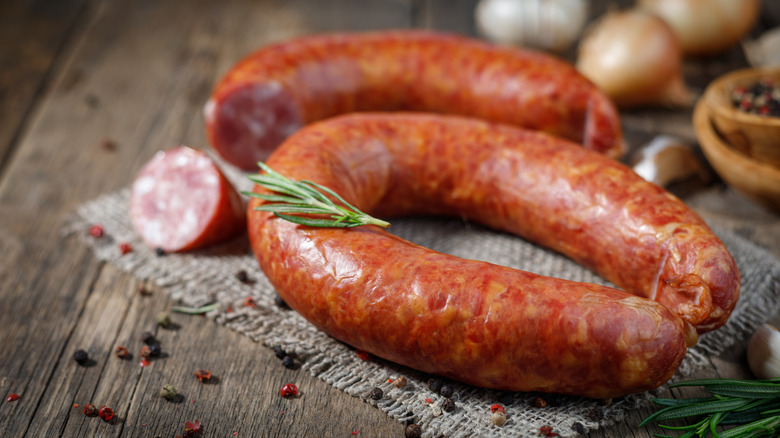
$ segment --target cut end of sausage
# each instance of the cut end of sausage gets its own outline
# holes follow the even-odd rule
[[[204,115],[211,144],[216,152],[228,162],[244,170],[256,170],[258,161],[264,161],[283,140],[303,126],[301,114],[293,99],[279,82],[268,82],[239,85],[209,100],[204,108]]]
[[[210,157],[204,153],[186,146],[182,146],[159,152],[141,169],[131,188],[130,207],[131,220],[136,231],[147,245],[170,252],[184,251],[199,248],[225,240],[238,234],[245,229],[246,216],[243,202],[237,192]]]

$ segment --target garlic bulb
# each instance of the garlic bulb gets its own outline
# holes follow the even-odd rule
[[[767,324],[762,324],[752,336],[749,342],[747,350],[747,357],[749,366],[754,375],[760,379],[770,379],[780,377],[780,334],[774,326]]]
[[[780,27],[776,27],[765,32],[755,40],[747,40],[742,43],[743,49],[746,57],[751,66],[756,67],[775,67],[780,66]]]
[[[477,29],[484,37],[499,44],[525,46],[531,48],[561,52],[566,51],[580,35],[587,19],[588,5],[585,0],[482,0],[476,5],[475,18]]]

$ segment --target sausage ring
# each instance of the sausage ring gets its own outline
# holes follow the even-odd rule
[[[625,152],[617,109],[604,94],[569,64],[546,54],[514,48],[500,47],[460,36],[423,31],[407,30],[313,35],[264,47],[237,63],[218,84],[204,110],[209,143],[227,161],[243,169],[252,169],[288,136],[308,123],[336,115],[358,111],[422,111],[463,115],[545,131],[581,143],[586,147],[615,158]]]
[[[285,301],[322,331],[357,348],[409,367],[484,387],[512,390],[555,392],[601,398],[614,397],[658,387],[672,377],[695,333],[714,329],[726,322],[739,294],[740,276],[732,256],[699,216],[677,198],[645,180],[620,163],[568,141],[546,134],[463,117],[417,114],[356,113],[312,124],[290,137],[266,162],[270,167],[292,179],[307,179],[328,187],[362,211],[383,218],[402,215],[454,215],[523,237],[559,252],[588,267],[626,291],[593,284],[574,282],[442,254],[398,238],[375,225],[347,229],[315,228],[295,224],[253,208],[265,201],[253,198],[249,204],[248,225],[251,245],[263,271]]]

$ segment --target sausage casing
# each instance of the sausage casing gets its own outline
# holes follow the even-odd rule
[[[536,129],[562,136],[614,158],[620,156],[624,150],[620,121],[615,107],[605,95],[568,63],[546,54],[516,48],[500,47],[460,36],[423,31],[406,30],[313,35],[264,47],[240,61],[219,82],[205,108],[207,133],[212,146],[224,159],[241,168],[252,169],[288,136],[310,122],[348,112],[405,110],[457,114]]]
[[[612,288],[551,278],[487,263],[461,259],[420,247],[372,226],[344,229],[312,228],[294,224],[253,208],[263,201],[252,199],[248,215],[250,241],[261,267],[285,301],[323,331],[355,347],[408,366],[480,386],[525,391],[536,390],[599,397],[612,397],[657,387],[670,378],[685,354],[687,326],[703,332],[724,324],[739,294],[739,273],[730,254],[697,214],[675,197],[643,179],[622,164],[564,140],[541,133],[461,117],[411,114],[365,114],[342,116],[313,124],[294,135],[267,160],[270,167],[292,179],[308,179],[333,189],[358,208],[377,217],[420,214],[455,215],[540,243],[575,259],[631,293]]]

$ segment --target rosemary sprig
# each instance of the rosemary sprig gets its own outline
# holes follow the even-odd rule
[[[762,380],[713,379],[698,379],[674,383],[669,387],[700,386],[713,395],[712,397],[685,399],[653,399],[654,403],[664,407],[650,415],[640,423],[640,427],[655,422],[692,417],[695,422],[688,425],[680,426],[660,425],[663,429],[685,432],[677,438],[709,437],[730,438],[769,437],[780,436],[780,379]],[[718,432],[719,426],[722,430],[724,425],[739,425],[732,428]],[[656,437],[670,438],[673,436],[656,434]]]
[[[389,227],[390,223],[370,216],[357,209],[332,190],[319,184],[306,180],[294,181],[278,173],[262,162],[258,162],[258,166],[266,173],[248,176],[250,180],[275,193],[271,194],[259,194],[251,192],[243,192],[248,196],[262,199],[269,202],[255,208],[256,211],[268,211],[283,219],[299,224],[316,227],[337,227],[342,228],[366,225],[375,225],[385,228]],[[319,217],[307,217],[304,215],[327,215],[330,219]],[[326,195],[331,196],[344,205],[339,205]]]

